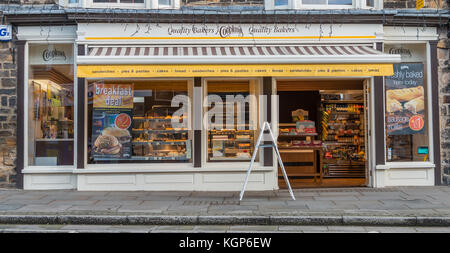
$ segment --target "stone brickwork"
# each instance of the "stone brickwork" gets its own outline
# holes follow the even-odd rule
[[[16,126],[17,114],[16,106],[17,102],[16,91],[16,73],[17,69],[16,62],[13,58],[15,54],[14,50],[14,46],[12,42],[0,42],[0,187],[14,187],[15,183],[16,136]]]
[[[384,0],[383,4],[385,9],[389,9],[408,8],[416,8],[416,0]],[[424,8],[438,8],[442,9],[447,7],[448,5],[448,1],[446,0],[425,0]]]
[[[447,29],[443,29],[440,34],[441,39],[438,44],[438,53],[437,53],[439,61],[438,66],[438,73],[440,93],[440,118],[441,140],[441,162],[443,173],[443,179],[444,183],[450,185],[450,77],[449,54],[450,42],[448,38],[450,34],[450,31],[447,26]]]
[[[184,6],[228,6],[239,5],[258,6],[264,6],[264,0],[181,0],[181,5]]]

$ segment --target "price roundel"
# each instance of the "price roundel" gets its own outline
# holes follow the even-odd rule
[[[130,116],[125,113],[121,113],[116,117],[115,122],[115,124],[118,128],[123,129],[128,129],[131,124],[131,120]]]
[[[424,125],[424,121],[423,117],[419,115],[414,115],[416,116],[412,116],[409,121],[409,126],[412,130],[417,131],[419,131],[423,129]]]

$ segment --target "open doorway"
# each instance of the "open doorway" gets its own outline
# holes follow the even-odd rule
[[[317,187],[339,187],[364,186],[368,185],[367,140],[367,109],[365,95],[364,80],[348,79],[350,80],[277,80],[278,110],[278,144],[283,162],[292,187],[296,188]],[[278,180],[280,188],[287,187],[280,172]]]

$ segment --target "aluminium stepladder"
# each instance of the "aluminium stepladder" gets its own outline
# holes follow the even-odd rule
[[[295,198],[291,187],[284,167],[274,136],[272,131],[268,122],[264,122],[263,126],[258,137],[254,152],[253,153],[248,171],[246,175],[246,176],[243,187],[240,194],[240,200],[242,200],[248,181],[249,176],[257,154],[259,148],[270,147],[274,147],[277,156],[279,161],[282,173],[289,190],[291,196],[294,201],[296,199]],[[260,145],[265,129],[266,130],[266,126],[268,130],[272,141],[272,144],[262,145]]]

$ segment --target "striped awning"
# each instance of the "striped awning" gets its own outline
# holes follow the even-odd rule
[[[78,64],[268,64],[297,63],[387,63],[400,62],[400,56],[387,54],[381,52],[376,50],[370,45],[358,45],[353,45],[210,45],[206,46],[198,45],[187,45],[153,46],[139,45],[127,46],[107,45],[103,46],[93,45],[88,47],[87,56],[78,56]]]

